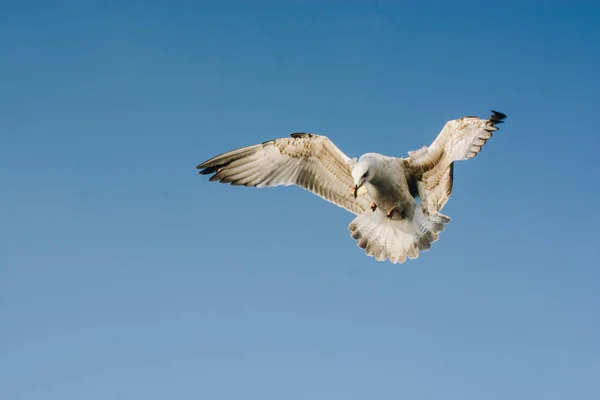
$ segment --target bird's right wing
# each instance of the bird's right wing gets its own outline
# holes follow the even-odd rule
[[[263,188],[267,187],[297,185],[357,215],[369,209],[371,201],[367,193],[355,198],[349,194],[354,184],[351,174],[351,169],[355,161],[349,158],[326,137],[307,133],[293,133],[290,138],[282,138],[230,151],[215,157],[197,166],[201,174],[212,174],[210,181]]]
[[[475,117],[465,117],[447,122],[435,140],[429,147],[425,146],[418,150],[409,152],[409,165],[421,178],[426,187],[427,195],[427,209],[432,212],[439,212],[449,199],[452,190],[453,178],[453,162],[470,159],[477,155],[488,140],[492,137],[492,133],[498,130],[497,125],[503,123],[506,115],[493,110],[490,119],[482,119]]]

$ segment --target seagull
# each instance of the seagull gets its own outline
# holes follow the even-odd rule
[[[394,157],[376,153],[365,153],[359,159],[348,157],[326,136],[309,133],[292,133],[290,137],[281,138],[229,151],[197,165],[201,175],[211,175],[209,180],[258,188],[297,185],[356,215],[348,226],[351,236],[365,253],[379,261],[387,260],[395,264],[418,258],[420,252],[428,250],[452,219],[440,212],[448,201],[452,191],[454,162],[474,158],[507,116],[494,110],[489,119],[468,116],[448,121],[431,145],[409,152],[407,157]]]

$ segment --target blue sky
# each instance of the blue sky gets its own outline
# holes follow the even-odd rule
[[[51,2],[5,1],[0,6],[0,398],[6,399],[327,399],[595,399],[600,391],[600,271],[598,267],[598,145],[600,7],[597,2],[514,2],[401,5],[390,2],[278,2],[194,4],[190,2]],[[509,118],[476,159],[456,164],[454,193],[443,212],[454,219],[430,251],[403,265],[381,264],[364,255],[347,233],[352,215],[299,188],[250,189],[212,183],[197,174],[195,165],[224,151],[305,130],[326,135],[351,157],[372,151],[398,156],[432,142],[445,122],[465,115],[488,116],[490,108],[505,112]]]

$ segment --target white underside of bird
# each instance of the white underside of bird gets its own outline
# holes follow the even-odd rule
[[[293,133],[291,137],[272,140],[226,152],[197,166],[201,174],[212,174],[210,180],[246,186],[267,187],[297,185],[357,215],[348,227],[358,246],[364,249],[367,255],[375,257],[379,261],[388,260],[393,263],[402,263],[409,259],[416,259],[421,252],[429,249],[451,218],[440,213],[452,192],[453,162],[475,157],[500,123],[507,117],[503,114],[492,110],[492,115],[488,120],[470,116],[448,121],[432,144],[410,152],[406,158],[397,158],[375,153],[364,154],[359,160],[349,158],[325,136],[306,133]]]

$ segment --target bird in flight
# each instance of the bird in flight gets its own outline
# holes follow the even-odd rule
[[[432,144],[408,153],[408,157],[400,158],[367,152],[358,159],[348,157],[328,137],[309,133],[293,133],[290,137],[276,139],[226,152],[197,165],[201,175],[212,175],[209,180],[258,188],[297,185],[357,215],[347,228],[359,247],[379,261],[388,260],[393,263],[401,263],[418,257],[420,251],[428,250],[452,219],[440,212],[452,193],[454,162],[474,158],[507,116],[494,110],[489,119],[468,116],[448,121]]]

